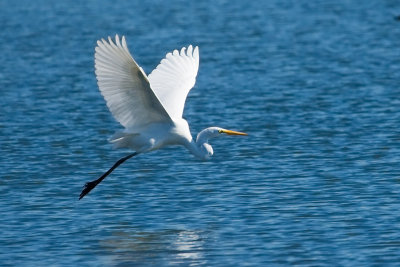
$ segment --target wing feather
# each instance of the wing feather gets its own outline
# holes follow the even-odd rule
[[[148,77],[151,87],[167,112],[171,118],[181,118],[182,116],[186,99],[189,92],[193,87],[195,83],[199,65],[199,56],[198,47],[193,48],[191,44],[188,48],[184,47],[179,51],[175,49],[172,53],[168,53],[158,66],[151,73]]]
[[[103,39],[98,41],[95,50],[95,71],[100,91],[106,101],[108,107],[115,119],[121,123],[125,128],[132,129],[154,122],[171,121],[170,117],[151,88],[148,80],[145,74],[132,57],[128,49],[124,35],[121,41],[117,34],[114,42],[109,36],[107,41]]]

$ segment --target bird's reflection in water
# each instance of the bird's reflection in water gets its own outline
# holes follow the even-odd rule
[[[184,264],[188,266],[194,266],[206,264],[204,257],[204,240],[201,232],[186,230],[163,230],[152,232],[137,232],[131,231],[125,231],[113,232],[111,237],[100,242],[100,246],[102,247],[105,254],[102,255],[104,263],[116,266],[124,266],[141,265],[146,266],[150,265],[155,266],[161,266],[171,264]]]
[[[177,237],[174,244],[176,247],[177,252],[176,257],[179,263],[179,259],[187,259],[198,260],[202,258],[203,239],[195,232],[193,231],[181,231],[177,236]]]

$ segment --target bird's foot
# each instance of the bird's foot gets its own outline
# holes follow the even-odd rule
[[[84,187],[84,188],[81,193],[79,197],[79,201],[81,199],[87,194],[95,187],[96,187],[99,182],[98,180],[93,180],[95,181],[87,182]]]

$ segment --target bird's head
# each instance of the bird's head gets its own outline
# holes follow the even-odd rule
[[[246,133],[230,130],[225,129],[218,127],[211,127],[207,128],[201,132],[210,138],[221,136],[221,134],[234,135],[240,135],[244,136],[248,135]]]
[[[217,128],[218,134],[236,135],[247,136],[248,134],[246,133],[230,130],[225,129],[217,127],[214,128]]]
[[[206,159],[210,158],[213,154],[213,150],[210,144],[208,144],[208,139],[213,138],[224,135],[224,134],[229,135],[238,135],[245,136],[248,134],[241,132],[224,129],[219,127],[210,127],[203,130],[197,135],[197,139],[196,142],[200,147],[203,151],[204,156],[203,154],[204,159]]]
[[[197,138],[197,142],[206,142],[209,140],[208,139],[220,136],[224,134],[231,135],[238,135],[245,136],[248,134],[241,132],[224,129],[219,127],[210,127],[203,130],[198,134]]]

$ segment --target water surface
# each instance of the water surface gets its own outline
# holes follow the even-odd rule
[[[398,1],[267,1],[263,3],[247,1],[133,1],[117,3],[113,1],[61,2],[42,0],[34,1],[0,1],[0,24],[2,31],[0,41],[0,142],[1,146],[0,163],[0,266],[284,266],[288,265],[351,266],[400,265],[400,145],[400,98],[399,21],[394,18],[400,14]],[[214,158],[207,162],[198,161],[182,148],[169,148],[137,157],[126,162],[85,198],[78,202],[78,197],[84,183],[96,178],[129,151],[113,150],[107,140],[120,126],[111,116],[97,88],[94,72],[93,56],[96,39],[116,34],[126,35],[130,51],[148,74],[170,50],[191,44],[200,46],[200,68],[196,86],[189,95],[184,113],[194,135],[205,127],[216,126],[248,132],[248,137],[213,139]]]

